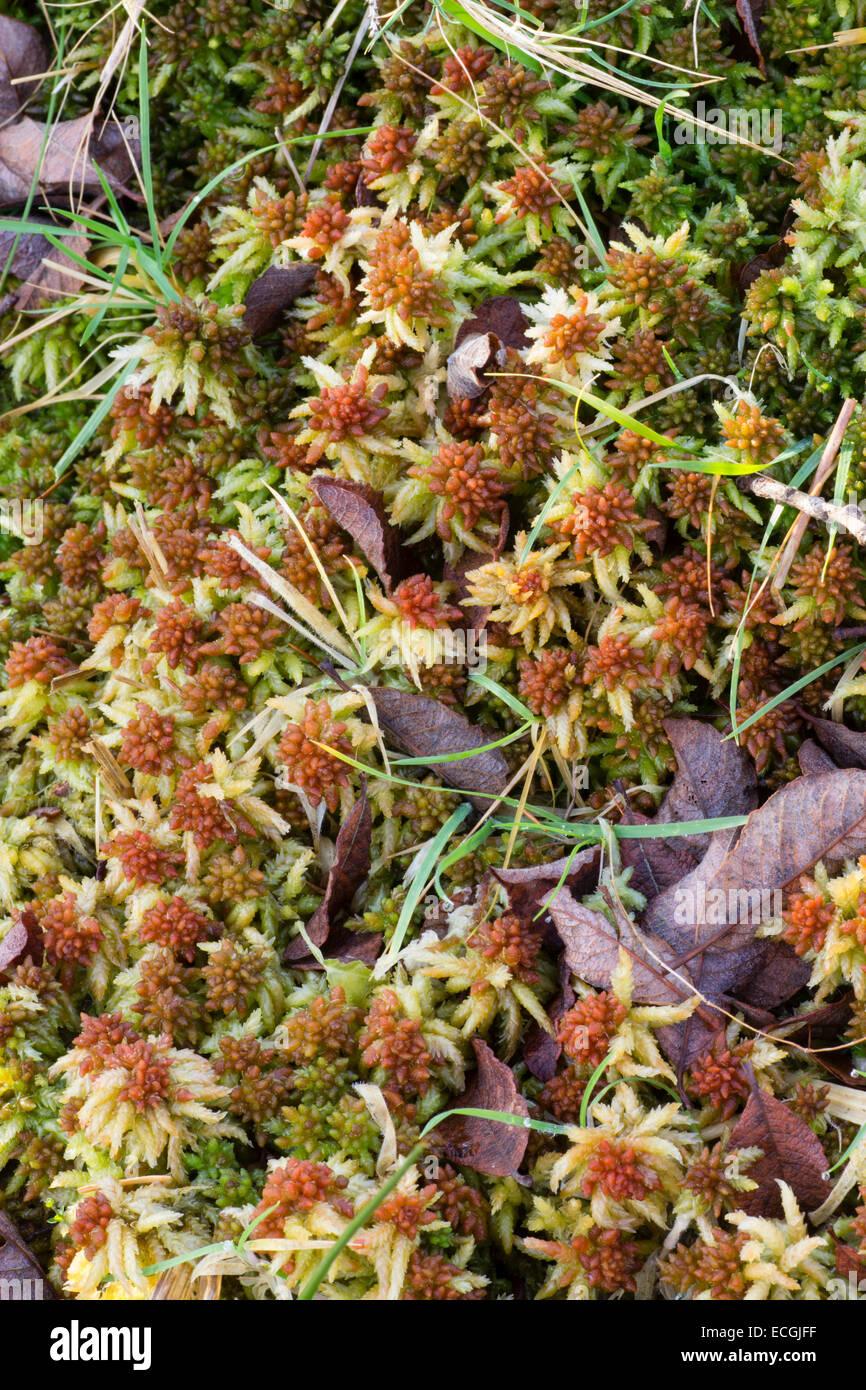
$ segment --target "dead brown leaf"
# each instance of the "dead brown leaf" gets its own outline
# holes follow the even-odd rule
[[[494,1121],[466,1116],[454,1116],[444,1122],[434,1134],[433,1141],[438,1151],[448,1160],[491,1176],[513,1176],[524,1158],[529,1136],[529,1129]],[[456,1101],[454,1108],[475,1108],[499,1111],[523,1117],[528,1117],[528,1105],[519,1093],[512,1069],[498,1059],[485,1042],[475,1038],[472,1042],[477,1064],[477,1071],[470,1085]]]
[[[495,736],[473,724],[462,714],[429,697],[386,687],[369,687],[380,723],[397,747],[409,756],[437,758],[441,755],[478,748],[494,740]],[[436,776],[450,785],[470,793],[487,793],[482,805],[489,806],[489,796],[499,796],[509,780],[509,766],[500,749],[489,749],[476,755],[453,762],[432,762],[431,769]]]
[[[71,257],[54,247],[39,233],[22,233],[16,238],[15,232],[0,232],[0,267],[5,266],[8,256],[12,253],[8,273],[23,282],[11,295],[5,309],[15,307],[22,310],[36,305],[43,300],[73,294],[82,282],[81,272]],[[64,238],[64,247],[81,256],[85,256],[90,242],[84,237]],[[46,259],[69,268],[66,273],[44,263]]]
[[[849,729],[839,722],[814,717],[805,711],[800,712],[808,722],[818,742],[838,768],[853,768],[866,769],[866,733]]]
[[[836,770],[836,764],[833,759],[815,740],[810,738],[801,743],[797,751],[798,762],[803,775],[812,775],[816,773]]]
[[[595,988],[608,989],[618,963],[620,947],[624,948],[632,962],[633,995],[636,1002],[659,1005],[680,1004],[694,992],[690,987],[690,974],[686,966],[677,972],[689,983],[682,984],[669,973],[677,957],[670,946],[661,939],[642,933],[638,929],[620,934],[602,913],[582,905],[566,890],[562,890],[551,905],[550,912],[563,945],[565,959],[572,972]]]
[[[28,957],[38,964],[42,959],[43,951],[42,934],[35,914],[29,909],[25,909],[0,942],[0,975]]]
[[[0,1281],[26,1281],[31,1301],[48,1301],[56,1298],[38,1262],[14,1224],[4,1213],[0,1213]]]
[[[0,129],[0,207],[8,207],[26,200],[34,183],[44,194],[67,195],[102,191],[96,169],[97,163],[115,191],[129,193],[127,186],[134,175],[133,158],[137,157],[138,140],[136,123],[125,123],[123,128],[113,119],[104,124],[87,115],[55,124],[46,138],[46,125],[27,117]]]
[[[808,1125],[783,1102],[754,1086],[747,1105],[730,1135],[729,1148],[759,1147],[763,1156],[747,1167],[747,1176],[758,1184],[757,1188],[740,1195],[738,1205],[750,1214],[764,1216],[782,1216],[782,1207],[779,1180],[790,1184],[802,1209],[809,1211],[819,1207],[830,1191],[830,1185],[823,1176],[827,1166],[827,1159],[820,1142]]]
[[[765,71],[765,63],[760,44],[759,29],[764,7],[764,0],[736,0],[736,9],[742,23],[745,35],[757,58],[761,72]]]
[[[307,924],[307,935],[314,945],[320,948],[327,946],[330,954],[332,931],[349,910],[354,896],[370,872],[371,857],[372,817],[365,786],[338,832],[335,847],[335,857],[329,873],[323,900]],[[307,942],[302,936],[290,941],[284,955],[284,962],[289,963],[306,958],[310,954]]]
[[[749,757],[731,741],[726,742],[718,731],[709,723],[687,718],[666,720],[664,726],[677,760],[677,770],[673,782],[654,818],[645,817],[629,808],[621,819],[627,824],[665,824],[749,813],[755,806],[757,799],[755,771]],[[679,882],[702,860],[712,842],[711,834],[672,836],[668,838],[623,839],[620,843],[623,864],[633,870],[633,885],[650,900]]]
[[[253,339],[264,336],[278,326],[286,309],[310,289],[316,277],[316,267],[304,261],[284,268],[271,266],[252,283],[244,299],[245,310],[244,327]]]
[[[506,364],[508,347],[521,349],[527,345],[526,331],[527,323],[519,302],[511,296],[494,296],[483,302],[475,313],[461,325],[455,338],[455,345],[447,364],[447,388],[450,399],[473,399],[483,394],[489,384],[484,375],[491,367],[500,368]]]
[[[29,25],[5,15],[0,15],[0,122],[4,123],[13,119],[38,88],[38,79],[31,82],[12,81],[35,74],[45,73],[49,62],[47,49],[39,33]]]
[[[382,581],[386,593],[390,594],[396,585],[406,574],[406,565],[402,541],[398,530],[389,522],[382,497],[367,485],[327,475],[312,478],[312,487],[322,504],[343,529],[347,531]]]
[[[751,815],[731,848],[724,853],[727,832],[718,832],[707,855],[694,872],[651,902],[645,915],[644,926],[660,934],[680,951],[712,948],[717,955],[731,955],[752,943],[766,903],[774,907],[773,891],[795,888],[801,875],[809,872],[819,860],[837,861],[866,852],[866,771],[845,769],[810,775],[786,784]],[[729,963],[730,977],[723,985],[720,973],[718,987],[730,989],[745,979],[735,958]],[[727,922],[708,921],[710,904],[724,903]],[[694,903],[695,912],[683,921],[682,902]]]

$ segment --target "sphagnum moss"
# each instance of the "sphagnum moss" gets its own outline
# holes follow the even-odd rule
[[[811,769],[861,765],[865,691],[856,640],[866,616],[866,574],[856,541],[812,526],[781,565],[790,513],[749,493],[750,469],[807,489],[844,400],[865,394],[866,136],[856,47],[813,47],[866,20],[863,3],[765,6],[761,70],[726,3],[708,25],[685,5],[585,8],[627,80],[655,80],[668,62],[715,77],[713,104],[747,139],[718,140],[670,114],[659,129],[634,101],[506,56],[424,3],[409,9],[345,70],[364,5],[157,3],[146,17],[145,92],[131,63],[109,94],[120,117],[150,112],[149,208],[118,194],[133,230],[88,228],[95,275],[125,259],[103,319],[85,285],[54,324],[16,315],[23,262],[9,261],[0,477],[11,520],[0,542],[5,595],[0,615],[0,1192],[64,1298],[149,1298],[166,1263],[216,1278],[222,1299],[328,1296],[339,1299],[624,1298],[653,1297],[829,1299],[864,1256],[866,1160],[855,1141],[866,1113],[855,1089],[837,1084],[866,1028],[866,843],[834,856],[824,842],[747,931],[747,949],[784,962],[788,988],[748,1004],[749,970],[712,993],[675,937],[648,936],[655,897],[696,865],[706,841],[669,823],[746,814]],[[504,1124],[498,1157],[429,1123],[471,1093],[481,1110],[498,1064],[533,1132]],[[779,1192],[747,1112],[756,1087],[808,1136],[811,1174]],[[747,726],[734,800],[702,801],[688,781],[685,741],[708,738],[720,767],[732,715]],[[53,21],[83,65],[68,89],[73,113],[85,112],[116,33],[74,6]],[[863,408],[858,406],[821,486],[838,503],[863,500]],[[298,286],[263,334],[249,317],[268,277],[289,272]],[[88,437],[87,381],[128,370]],[[797,1017],[821,1010],[831,1052],[805,1045]],[[575,14],[529,3],[550,32],[565,33]],[[635,837],[677,779],[649,840]],[[146,227],[162,226],[171,252],[146,245]],[[840,665],[788,695],[788,688],[838,657]]]

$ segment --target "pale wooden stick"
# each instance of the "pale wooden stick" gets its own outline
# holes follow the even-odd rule
[[[823,451],[809,495],[813,497],[817,496],[832,471],[847,428],[857,404],[856,398],[847,398],[844,402]],[[809,516],[807,512],[801,511],[780,556],[772,581],[772,587],[778,591],[784,586],[791,566],[808,525]]]
[[[839,505],[793,488],[773,478],[763,475],[755,475],[739,485],[753,494],[793,508],[800,512],[804,522],[811,516],[829,526],[835,525],[849,532],[862,544],[866,544],[866,514],[855,504]]]

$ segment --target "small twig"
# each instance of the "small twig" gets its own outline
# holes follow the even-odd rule
[[[370,26],[371,20],[371,10],[366,9],[345,62],[344,69],[332,91],[321,120],[316,140],[313,145],[303,177],[305,182],[309,179],[321,146],[323,133],[327,132],[344,86],[356,57]]]
[[[823,451],[810,492],[810,497],[817,497],[834,467],[836,458],[857,403],[855,398],[847,398],[844,402]],[[778,593],[784,587],[790,569],[808,525],[809,513],[803,510],[797,520],[779,557],[771,585]]]
[[[755,475],[739,485],[753,494],[796,509],[801,515],[799,522],[802,531],[808,523],[807,519],[811,517],[829,526],[835,525],[849,532],[862,544],[866,544],[866,514],[855,504],[840,505],[806,493],[782,483],[776,479],[763,475]]]

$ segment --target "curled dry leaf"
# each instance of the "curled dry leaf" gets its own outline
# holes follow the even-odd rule
[[[797,752],[798,762],[803,775],[812,775],[817,773],[835,770],[837,765],[828,752],[813,739],[806,739],[800,746]]]
[[[524,1157],[529,1137],[529,1129],[500,1122],[466,1116],[453,1116],[434,1131],[433,1142],[440,1153],[449,1160],[490,1176],[511,1176],[516,1173]],[[474,1108],[498,1111],[528,1117],[528,1105],[519,1092],[511,1068],[498,1059],[486,1043],[475,1037],[473,1044],[477,1066],[477,1071],[470,1085],[456,1101],[454,1108]]]
[[[524,1062],[533,1076],[545,1082],[554,1077],[562,1050],[561,1045],[552,1034],[541,1028],[539,1024],[533,1023],[528,1032],[523,1051]],[[560,989],[547,1007],[547,1014],[555,1028],[557,1021],[575,1003],[576,995],[570,983],[570,971],[562,953],[559,971]]]
[[[577,902],[566,889],[558,894],[550,909],[558,933],[563,943],[565,961],[574,974],[596,988],[610,988],[611,977],[618,964],[620,948],[625,949],[632,961],[633,996],[636,1002],[657,1005],[679,1004],[692,995],[690,971],[686,965],[677,971],[683,982],[671,974],[677,957],[670,946],[660,939],[641,932],[635,926],[632,932],[620,934],[604,915]]]
[[[730,1135],[729,1148],[759,1147],[763,1155],[747,1168],[747,1176],[758,1184],[756,1188],[740,1195],[738,1205],[750,1214],[764,1216],[781,1216],[782,1208],[779,1181],[789,1183],[802,1209],[810,1211],[819,1207],[829,1194],[830,1185],[824,1177],[827,1161],[822,1145],[808,1125],[782,1101],[754,1086],[746,1107]]]
[[[347,531],[381,580],[386,592],[390,593],[406,572],[405,556],[399,531],[389,522],[382,496],[368,485],[324,474],[312,478],[312,487],[321,503],[342,528]]]
[[[396,746],[409,756],[435,758],[484,746],[494,739],[493,735],[473,724],[462,714],[429,697],[393,688],[370,687],[380,724]],[[452,762],[432,762],[431,769],[438,778],[452,786],[468,792],[486,794],[482,805],[489,806],[489,797],[501,794],[509,780],[509,767],[500,749],[488,749],[482,753]]]
[[[42,960],[43,950],[42,936],[35,913],[26,908],[0,941],[0,975],[28,957],[38,964]]]
[[[17,236],[14,232],[4,231],[0,233],[0,266],[5,266],[11,251],[12,255],[8,272],[23,283],[4,298],[4,309],[14,307],[21,309],[33,307],[42,300],[73,294],[83,281],[81,271],[71,257],[50,244],[41,234],[35,232],[23,233]],[[64,238],[64,247],[80,256],[85,256],[90,241],[83,237]],[[60,271],[57,266],[69,267]],[[44,264],[47,259],[55,264]]]
[[[764,0],[736,0],[736,9],[742,23],[745,35],[757,58],[761,71],[765,72],[765,63],[760,44],[759,28],[764,6]]]
[[[772,915],[774,891],[795,888],[801,876],[811,871],[819,860],[838,861],[866,852],[866,771],[838,770],[799,778],[781,788],[750,816],[730,851],[721,855],[724,841],[714,837],[718,844],[693,873],[653,901],[646,912],[644,924],[682,951],[712,944],[719,952],[733,953],[752,942],[762,917]],[[727,921],[714,920],[722,904]]]
[[[624,818],[625,823],[662,824],[746,814],[755,807],[757,798],[755,769],[746,754],[731,741],[726,741],[712,725],[693,719],[671,719],[664,722],[665,731],[672,745],[677,761],[677,770],[672,784],[654,818],[646,818],[629,809]],[[709,848],[711,835],[702,835],[622,840],[620,846],[623,864],[633,869],[635,887],[649,899],[675,884],[699,863]]]
[[[355,893],[369,875],[371,860],[372,819],[366,786],[341,826],[336,839],[334,860],[329,873],[323,900],[307,924],[307,935],[314,945],[321,948],[327,945],[330,953],[332,931],[349,910]],[[303,937],[298,937],[289,943],[284,956],[284,961],[293,963],[309,956],[309,948]]]
[[[491,872],[506,889],[511,910],[522,916],[533,918],[543,905],[556,900],[561,892],[566,891],[570,894],[590,892],[595,885],[600,861],[600,848],[592,845],[574,855],[524,868],[512,869],[495,868]]]
[[[36,1301],[54,1300],[55,1296],[38,1262],[12,1221],[0,1211],[0,1283],[6,1284],[12,1281],[25,1283],[29,1293],[22,1292],[20,1297]]]
[[[30,76],[46,72],[49,62],[47,49],[40,35],[29,25],[5,15],[0,15],[0,121],[7,122],[13,119],[38,89],[38,79],[31,82],[19,80]]]
[[[244,302],[245,309],[244,326],[253,339],[264,336],[278,326],[284,312],[298,298],[310,289],[316,277],[316,268],[305,261],[284,268],[272,266],[254,281],[247,292]]]
[[[835,721],[815,717],[803,711],[803,717],[808,721],[818,742],[830,759],[830,767],[866,769],[866,733],[849,729],[842,724]]]
[[[34,183],[43,193],[64,196],[100,191],[101,187],[96,168],[97,164],[114,190],[129,193],[127,185],[134,175],[133,159],[137,157],[138,138],[136,121],[125,122],[123,127],[114,120],[103,122],[89,114],[72,120],[56,123],[46,138],[46,126],[27,117],[0,130],[0,207],[9,207],[26,200]]]
[[[489,384],[484,375],[490,368],[501,368],[505,365],[508,347],[521,349],[527,345],[526,320],[518,301],[510,296],[494,296],[485,301],[474,315],[463,323],[457,333],[453,352],[449,356],[447,366],[447,390],[451,399],[473,399],[483,394]]]

